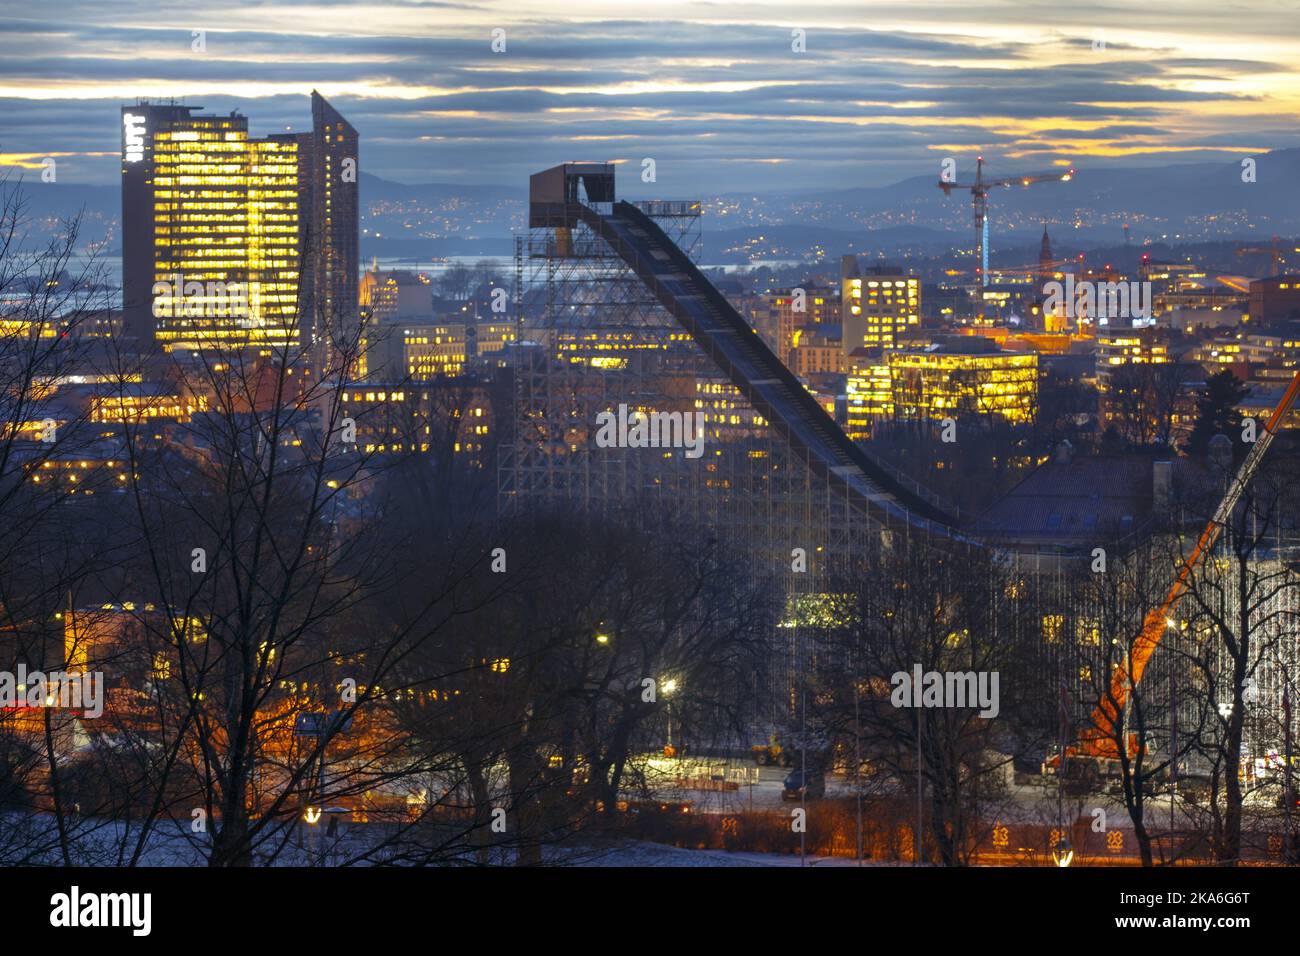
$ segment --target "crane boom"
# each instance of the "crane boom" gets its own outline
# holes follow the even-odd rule
[[[1082,750],[1090,756],[1117,757],[1116,720],[1126,704],[1129,688],[1138,683],[1164,632],[1171,624],[1171,614],[1186,591],[1191,577],[1201,559],[1211,551],[1246,488],[1254,478],[1284,418],[1300,394],[1300,371],[1298,371],[1241,466],[1160,606],[1148,613],[1130,654],[1131,674],[1122,664],[1116,666],[1108,694],[1100,700],[1092,714],[1090,725],[1081,736]]]
[[[988,220],[987,213],[988,193],[991,188],[999,186],[1008,187],[1015,185],[1027,186],[1038,183],[1052,181],[1070,181],[1076,172],[1072,166],[1064,173],[1055,172],[1037,173],[988,180],[983,177],[983,157],[977,156],[975,181],[967,183],[940,180],[938,184],[947,197],[953,189],[965,189],[971,191],[973,206],[973,218],[976,235],[976,274],[981,285],[988,285]]]
[[[1272,270],[1269,276],[1277,276],[1281,274],[1281,252],[1279,248],[1277,235],[1273,235],[1271,247],[1242,247],[1237,250],[1237,256],[1240,257],[1248,254],[1261,253],[1271,254]]]

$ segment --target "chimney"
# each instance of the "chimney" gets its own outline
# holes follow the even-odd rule
[[[1158,514],[1166,512],[1169,507],[1172,473],[1172,460],[1155,460],[1152,465],[1152,511]]]

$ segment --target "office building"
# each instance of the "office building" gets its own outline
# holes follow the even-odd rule
[[[1249,319],[1254,327],[1300,319],[1300,275],[1292,274],[1252,280],[1249,285]]]
[[[1038,356],[1034,354],[1003,352],[990,342],[976,338],[962,338],[921,350],[887,352],[895,416],[935,421],[951,417],[972,416],[979,419],[1000,418],[1012,423],[1032,422],[1036,414],[1038,387]]]
[[[315,342],[323,314],[342,322],[357,321],[357,274],[356,133],[317,93],[312,93],[313,131],[250,137],[247,116],[204,114],[201,107],[145,102],[122,108],[122,205],[124,326],[143,350],[156,343],[166,350],[279,349]]]
[[[424,276],[413,272],[401,271],[382,271],[373,269],[366,272],[360,281],[359,294],[360,307],[369,310],[369,324],[383,326],[396,321],[429,323],[433,318],[432,295],[429,280]]]
[[[846,359],[858,349],[891,349],[899,347],[902,334],[919,326],[921,307],[920,279],[904,275],[903,269],[880,266],[860,270],[856,257],[846,256],[842,258],[841,275],[842,345]]]
[[[328,331],[332,339],[341,335],[346,342],[358,323],[359,247],[359,137],[357,131],[314,89],[311,95],[312,129],[297,136],[301,155],[300,184],[304,228],[303,243],[303,328],[311,330],[312,342],[319,342]]]

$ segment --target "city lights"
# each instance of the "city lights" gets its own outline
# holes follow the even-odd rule
[[[1291,21],[1258,0],[1154,10],[956,3],[815,6],[518,4],[199,3],[184,20],[125,0],[3,17],[0,178],[0,871],[12,912],[43,929],[103,929],[102,938],[300,948],[433,928],[434,945],[482,927],[506,954],[539,941],[679,924],[704,898],[690,877],[735,888],[699,910],[730,947],[772,942],[771,928],[840,928],[861,911],[931,945],[969,950],[1140,928],[1235,929],[1284,922],[1300,845],[1294,679],[1300,672],[1300,130]],[[744,898],[735,867],[789,867],[780,891]],[[841,866],[851,868],[855,904],[837,907],[826,891]]]

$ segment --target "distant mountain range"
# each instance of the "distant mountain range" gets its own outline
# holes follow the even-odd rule
[[[1082,163],[1072,181],[993,190],[989,198],[992,248],[1033,245],[1046,224],[1055,242],[1082,248],[1123,243],[1123,226],[1128,223],[1130,242],[1266,238],[1300,233],[1300,147],[1256,155],[1255,182],[1243,182],[1240,157],[1215,163],[1174,164],[1161,168],[1089,168]],[[626,198],[699,198],[703,203],[704,262],[718,263],[836,257],[843,252],[901,254],[971,247],[972,230],[970,193],[956,190],[948,197],[937,187],[939,163],[932,172],[885,186],[833,191],[791,190],[759,195],[726,193],[712,196],[661,197],[636,179],[625,185]],[[527,188],[439,183],[407,185],[361,173],[362,255],[422,259],[461,255],[510,256],[512,231],[525,226]],[[109,255],[118,253],[119,190],[115,187],[43,182],[31,175],[21,185],[37,240],[54,232],[60,219],[83,213],[82,241],[100,245]],[[989,178],[1025,172],[995,167],[985,170]],[[959,164],[958,181],[970,181],[974,169]]]

